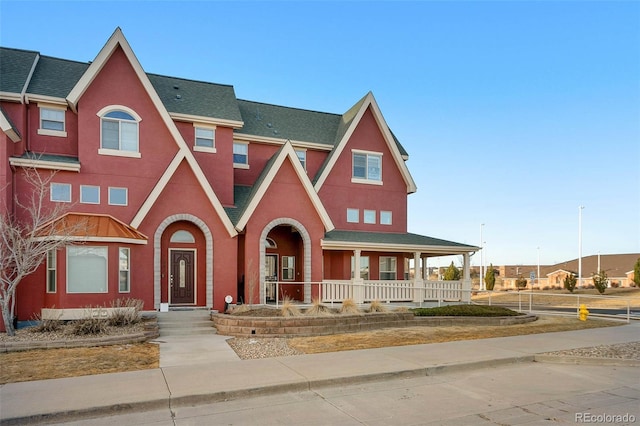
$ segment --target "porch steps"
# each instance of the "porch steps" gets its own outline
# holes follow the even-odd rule
[[[210,318],[210,311],[207,309],[194,309],[190,310],[182,309],[177,310],[171,310],[168,312],[157,312],[157,318],[160,337],[167,336],[181,336],[211,334],[215,334],[216,330]]]

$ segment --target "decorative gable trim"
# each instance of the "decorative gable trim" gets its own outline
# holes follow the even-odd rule
[[[0,129],[15,143],[21,141],[21,137],[18,132],[14,127],[6,116],[5,117],[4,111],[0,108]]]
[[[82,95],[104,66],[118,46],[122,49],[147,93],[177,145],[178,152],[167,169],[163,174],[133,219],[132,226],[137,228],[147,215],[183,159],[187,160],[199,183],[230,236],[234,237],[237,233],[203,172],[165,107],[122,32],[119,26],[114,32],[85,73],[68,95],[67,100],[73,111],[77,113],[77,104]]]
[[[315,189],[318,193],[329,175],[361,120],[368,108],[370,108],[387,145],[398,168],[407,186],[407,193],[411,193],[416,192],[417,188],[391,133],[372,93],[370,91],[363,100],[348,128],[336,146],[328,159],[328,162],[322,171],[315,184]]]
[[[239,231],[243,230],[270,186],[285,160],[289,159],[296,173],[316,210],[320,217],[327,232],[335,228],[331,220],[311,182],[304,170],[299,160],[291,143],[286,142],[272,163],[264,178],[260,183],[256,191],[243,212],[237,223],[236,228]]]

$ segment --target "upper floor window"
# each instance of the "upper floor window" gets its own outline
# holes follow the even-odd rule
[[[302,165],[305,170],[306,170],[306,150],[295,150],[296,154]]]
[[[50,200],[57,202],[71,202],[71,185],[62,183],[50,183]]]
[[[350,223],[359,223],[359,209],[347,208],[347,222]]]
[[[140,117],[133,111],[125,107],[118,106],[116,110],[114,107],[108,107],[100,111],[98,114],[101,118],[101,142],[99,154],[126,156],[133,157],[140,157],[139,148],[139,127]]]
[[[194,151],[211,152],[216,152],[215,145],[215,127],[201,127],[195,126],[195,134]]]
[[[100,204],[100,186],[80,185],[80,202],[88,204]]]
[[[109,187],[108,192],[108,205],[127,206],[128,204],[128,188]]]
[[[233,142],[233,159],[234,167],[239,168],[248,168],[248,143],[243,143]]]
[[[375,224],[376,222],[376,211],[374,210],[367,210],[365,209],[363,213],[363,222],[367,224]]]
[[[392,212],[390,211],[380,211],[380,224],[385,225],[392,225]]]
[[[367,183],[382,184],[382,154],[362,151],[353,151],[352,182],[359,183]]]
[[[63,106],[62,108],[40,106],[40,125],[38,130],[38,134],[42,135],[67,137],[65,129],[65,114],[66,110]]]

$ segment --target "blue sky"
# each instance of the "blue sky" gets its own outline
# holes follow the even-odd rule
[[[373,92],[388,123],[410,154],[409,166],[419,191],[409,197],[409,232],[480,246],[481,223],[486,264],[537,264],[550,264],[578,258],[579,208],[582,204],[582,255],[640,252],[640,1],[444,2],[342,2],[88,1],[0,1],[0,45],[33,50],[45,55],[80,61],[92,61],[118,25],[147,72],[233,85],[238,98],[342,114],[369,91]]]

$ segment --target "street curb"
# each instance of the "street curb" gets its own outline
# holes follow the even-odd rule
[[[303,380],[256,388],[249,388],[230,391],[223,391],[174,397],[160,398],[155,400],[115,404],[92,407],[80,410],[40,414],[0,420],[0,425],[44,424],[53,422],[74,421],[96,417],[110,416],[166,408],[190,406],[278,394],[289,392],[299,392],[333,386],[362,384],[370,382],[423,377],[483,368],[492,368],[512,364],[534,362],[534,355],[526,355],[499,359],[455,364],[449,364],[412,369],[332,378],[333,379]]]
[[[607,366],[634,367],[640,366],[640,360],[628,359],[602,358],[572,356],[556,355],[547,355],[541,354],[534,356],[534,362],[554,364],[575,365]]]

